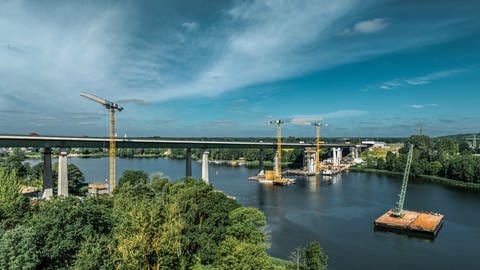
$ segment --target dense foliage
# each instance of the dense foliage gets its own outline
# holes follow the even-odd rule
[[[407,153],[411,143],[415,146],[411,171],[411,176],[428,175],[436,176],[468,182],[480,183],[480,156],[476,156],[465,143],[460,143],[448,138],[433,139],[427,136],[420,136],[411,136],[405,143],[404,147],[399,150],[399,153],[388,152],[385,159],[381,158],[375,159],[371,158],[367,159],[367,167],[375,169],[386,170],[397,172],[402,172],[405,167]]]
[[[265,232],[266,220],[264,214],[257,209],[241,207],[236,201],[213,189],[211,185],[191,179],[173,183],[156,176],[147,182],[148,176],[143,171],[129,171],[121,177],[122,183],[115,191],[114,196],[78,198],[74,197],[58,198],[47,201],[41,201],[33,205],[19,192],[20,179],[14,172],[7,173],[0,169],[0,269],[266,269],[286,269],[294,265],[288,263],[283,266],[277,266],[266,252],[268,236]],[[322,250],[309,248],[302,254],[305,265],[318,265],[307,269],[319,269],[318,262],[325,266],[326,262]]]

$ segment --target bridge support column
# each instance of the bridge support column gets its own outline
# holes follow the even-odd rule
[[[209,152],[208,150],[204,150],[202,157],[202,178],[205,183],[209,183],[208,165],[208,156]]]
[[[264,169],[264,152],[263,148],[260,148],[259,151],[259,170],[257,174],[258,175],[263,175],[265,174]]]
[[[186,178],[191,177],[192,177],[192,167],[191,152],[191,148],[187,148],[186,150],[186,154],[185,158],[186,162],[186,169],[185,176]]]
[[[339,166],[341,162],[342,156],[342,149],[340,148],[335,148],[333,149],[334,153],[334,161],[333,159],[334,166]]]
[[[278,153],[279,152],[276,152],[274,158],[274,166],[275,176],[277,176],[279,171],[278,169],[279,169]]]
[[[351,148],[352,158],[354,159],[358,159],[359,155],[359,151],[357,147],[353,147]]]
[[[316,172],[316,149],[312,148],[305,148],[304,153],[304,165],[305,171],[307,175],[314,175]]]
[[[60,197],[67,197],[68,195],[68,170],[67,157],[68,153],[65,149],[61,149],[59,154],[58,173],[58,178],[57,195]]]
[[[51,148],[47,147],[46,147],[42,149],[41,150],[43,157],[43,191],[42,198],[45,199],[49,199],[53,197],[53,182],[52,178],[51,157]]]

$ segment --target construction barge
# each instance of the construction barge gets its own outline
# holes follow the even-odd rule
[[[414,147],[412,143],[409,150],[401,188],[399,196],[399,199],[394,208],[388,211],[374,221],[374,228],[383,230],[394,231],[402,233],[406,233],[414,236],[434,238],[438,233],[443,224],[443,215],[436,213],[430,213],[417,211],[405,210],[403,208],[405,200],[409,176],[413,155]]]
[[[378,218],[374,221],[375,229],[390,231],[394,231],[396,232],[410,234],[423,237],[434,238],[437,234],[443,224],[443,220],[444,216],[440,214],[436,213],[430,213],[404,210],[402,216],[395,216],[393,210],[390,210]]]

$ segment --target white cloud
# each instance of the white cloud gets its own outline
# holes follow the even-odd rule
[[[365,34],[369,34],[373,33],[378,32],[386,28],[390,24],[390,20],[386,18],[376,18],[371,20],[363,21],[359,22],[353,25],[353,27],[345,30],[346,35],[347,34],[356,33]]]
[[[367,111],[357,110],[339,110],[332,112],[315,115],[297,115],[287,118],[289,122],[299,125],[309,125],[315,122],[324,121],[329,121],[330,119],[347,118],[363,116],[369,113]]]
[[[198,25],[198,23],[196,22],[186,22],[182,23],[182,26],[188,31],[192,31],[196,29],[197,29]]]
[[[440,105],[438,104],[413,104],[411,105],[407,105],[410,107],[416,109],[423,109],[427,107],[436,107]]]
[[[395,88],[402,87],[415,86],[428,84],[433,81],[442,79],[454,76],[469,71],[466,69],[450,69],[452,70],[447,70],[430,73],[426,75],[407,79],[396,79],[384,82],[377,87],[382,90],[390,90]]]

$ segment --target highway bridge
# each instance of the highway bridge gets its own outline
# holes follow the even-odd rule
[[[43,193],[42,197],[47,199],[53,197],[52,160],[52,148],[57,148],[61,149],[59,156],[58,192],[58,196],[68,196],[68,187],[67,164],[68,149],[73,148],[109,148],[110,144],[110,138],[104,137],[83,137],[20,135],[0,135],[0,147],[30,147],[41,148],[43,160]],[[259,164],[260,170],[263,170],[263,149],[273,148],[277,148],[277,142],[259,142],[191,140],[186,140],[178,139],[174,140],[147,138],[115,138],[117,148],[179,148],[186,149],[185,156],[186,163],[185,172],[186,177],[192,177],[192,166],[191,149],[203,149],[202,160],[202,179],[208,183],[208,159],[209,149],[222,148],[251,148],[260,149],[259,154]],[[337,160],[341,159],[341,149],[348,148],[356,157],[358,154],[358,150],[367,146],[363,145],[341,144],[321,144],[320,147],[325,148],[331,148]],[[282,143],[282,148],[303,148],[301,149],[315,148],[317,144],[307,143]],[[310,154],[307,161],[313,169],[314,159]]]
[[[117,148],[191,148],[204,149],[227,148],[254,148],[258,149],[273,148],[277,146],[277,142],[262,142],[222,141],[196,140],[188,140],[178,139],[174,140],[143,138],[116,138],[116,144]],[[15,135],[0,135],[0,147],[34,147],[41,148],[45,147],[56,148],[109,148],[109,137],[81,137],[59,136],[37,136]],[[347,148],[356,147],[363,148],[367,146],[363,145],[341,144],[321,144],[321,148]],[[298,148],[315,147],[314,143],[282,143],[282,148]]]

